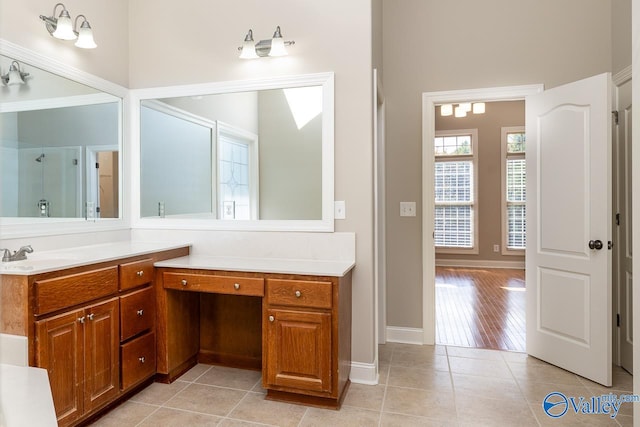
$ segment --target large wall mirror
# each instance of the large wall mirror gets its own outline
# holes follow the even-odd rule
[[[111,88],[111,84],[77,70],[69,70],[64,66],[3,42],[0,57],[0,74],[5,75],[13,64],[23,72],[23,84],[0,84],[0,216],[2,220],[4,235],[21,234],[20,226],[42,231],[45,224],[54,224],[59,231],[62,223],[82,222],[120,219],[122,215],[121,169],[122,133],[122,98],[95,87],[102,86]],[[14,231],[6,226],[17,226]],[[117,92],[121,88],[113,85]]]
[[[171,227],[179,226],[224,229],[333,231],[333,73],[324,73],[283,78],[137,90],[132,92],[132,101],[137,107],[137,128],[132,138],[138,142],[139,165],[137,177],[139,184],[139,199],[134,202],[140,226]]]

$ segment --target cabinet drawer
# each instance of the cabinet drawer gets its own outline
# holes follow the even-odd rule
[[[155,374],[156,370],[156,349],[155,334],[151,332],[120,346],[121,351],[122,389],[124,390],[134,385]]]
[[[35,281],[35,308],[34,313],[37,315],[45,314],[110,295],[116,293],[118,288],[118,266],[114,266],[101,269],[50,279]]]
[[[124,290],[134,288],[151,282],[154,277],[154,271],[153,260],[149,259],[146,259],[119,265],[120,290]]]
[[[153,328],[155,320],[155,299],[152,287],[148,287],[121,297],[120,306],[120,319],[121,323],[120,334],[120,340],[123,341],[128,339],[143,331]]]
[[[229,276],[209,275],[191,274],[168,272],[163,273],[164,288],[191,291],[227,294],[231,294],[253,296],[264,296],[264,279],[260,278]]]
[[[303,307],[325,308],[329,310],[332,306],[332,282],[327,282],[313,281],[293,280],[267,279],[267,299],[269,304],[277,305]]]

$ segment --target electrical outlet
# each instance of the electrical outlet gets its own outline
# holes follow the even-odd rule
[[[493,252],[499,252],[500,250],[500,246],[496,244],[494,244],[493,247]]]
[[[346,219],[346,205],[345,201],[334,201],[334,218],[337,219]]]
[[[415,217],[416,215],[416,203],[414,202],[400,202],[400,216],[403,217]]]

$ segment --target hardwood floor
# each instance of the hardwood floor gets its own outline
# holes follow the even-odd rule
[[[437,267],[436,272],[436,344],[525,352],[525,270],[503,269],[489,269]]]

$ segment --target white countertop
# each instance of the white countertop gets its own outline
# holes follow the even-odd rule
[[[266,258],[254,257],[232,257],[197,255],[191,255],[183,257],[156,262],[155,267],[162,267],[196,269],[252,272],[307,275],[329,276],[342,277],[354,267],[355,263],[350,261],[298,259]]]
[[[154,252],[174,249],[191,245],[187,243],[165,243],[142,241],[123,241],[118,242],[76,247],[50,251],[39,251],[34,247],[34,252],[27,255],[27,260],[8,262],[0,262],[0,274],[15,275],[31,275],[114,260],[127,257],[149,254]]]
[[[37,426],[42,427],[57,426],[57,422],[48,376],[46,369],[0,364],[0,426],[13,427],[26,427]]]

